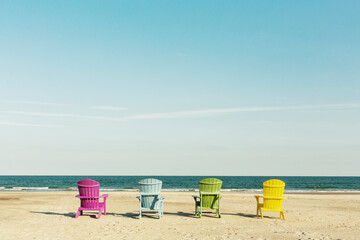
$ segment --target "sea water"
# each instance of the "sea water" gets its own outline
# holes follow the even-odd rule
[[[262,183],[269,179],[280,179],[286,183],[285,191],[291,192],[360,192],[360,177],[355,177],[311,176],[307,177],[301,176],[0,176],[0,191],[73,191],[77,190],[77,181],[84,179],[92,179],[100,182],[100,189],[108,191],[135,191],[137,188],[137,184],[141,179],[148,178],[155,178],[160,179],[163,183],[163,191],[192,191],[198,188],[197,182],[202,179],[210,177],[214,177],[223,180],[222,191],[247,192],[261,191],[262,187]]]

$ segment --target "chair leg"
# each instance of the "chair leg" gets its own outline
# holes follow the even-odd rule
[[[163,208],[164,206],[164,202],[162,202],[161,207],[161,216],[163,217],[164,212]]]
[[[104,210],[102,209],[100,209],[98,215],[97,219],[100,219],[102,211]]]
[[[220,197],[218,200],[218,217],[221,218],[220,209]]]
[[[281,211],[280,214],[280,219],[281,217],[284,221],[285,220],[285,216],[284,211]]]
[[[75,218],[78,218],[80,214],[80,212],[83,212],[79,210],[78,210],[76,214]]]
[[[106,205],[104,205],[103,212],[105,216],[106,214]]]
[[[260,209],[261,219],[263,219],[263,212],[261,207]]]
[[[141,208],[139,211],[139,219],[141,219],[142,215]]]
[[[259,205],[257,204],[256,216],[259,217]]]

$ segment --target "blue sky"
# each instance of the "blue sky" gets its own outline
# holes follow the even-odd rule
[[[359,175],[360,162],[360,5],[358,1],[89,1],[0,1],[0,174],[38,174],[195,175]]]

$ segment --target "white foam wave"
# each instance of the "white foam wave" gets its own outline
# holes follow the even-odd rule
[[[0,187],[0,191],[76,191],[79,189],[76,187],[66,187],[62,188],[44,187]],[[285,194],[288,193],[360,193],[360,189],[329,189],[325,190],[305,189],[291,189],[285,190]],[[253,193],[257,194],[262,193],[262,189],[221,189],[221,192],[247,193]],[[108,191],[109,192],[136,192],[139,190],[136,188],[130,188],[132,189],[126,188],[127,189],[121,188],[101,188],[100,191],[104,192]],[[200,191],[196,188],[176,188],[172,189],[162,189],[162,192],[196,192]]]
[[[6,189],[9,190],[22,191],[31,190],[36,190],[34,191],[39,190],[41,191],[42,190],[47,190],[50,188],[48,187],[14,187],[11,189]]]

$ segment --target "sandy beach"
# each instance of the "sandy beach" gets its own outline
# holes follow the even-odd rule
[[[0,240],[57,239],[214,239],[359,239],[360,231],[360,194],[328,194],[324,195],[298,194],[287,194],[288,199],[283,203],[287,220],[280,220],[278,213],[266,212],[264,220],[255,216],[256,203],[253,194],[224,192],[221,204],[222,214],[221,220],[211,213],[205,214],[201,220],[194,216],[194,203],[191,196],[195,192],[163,192],[166,196],[164,217],[159,220],[156,214],[144,214],[142,219],[138,220],[138,202],[135,198],[137,192],[110,192],[107,204],[107,215],[96,220],[95,213],[86,212],[76,220],[74,217],[80,201],[74,197],[77,192],[0,192]]]

